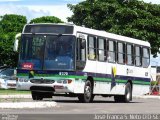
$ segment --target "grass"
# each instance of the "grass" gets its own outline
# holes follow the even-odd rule
[[[4,90],[6,89],[0,89],[0,95],[9,95],[22,94],[31,94],[31,92],[29,91],[20,91],[13,89]]]

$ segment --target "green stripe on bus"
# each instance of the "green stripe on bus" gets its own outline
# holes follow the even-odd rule
[[[45,77],[52,77],[63,78],[67,78],[82,79],[87,79],[87,76],[82,76],[68,75],[62,75],[48,74],[35,74],[35,76],[40,77],[38,76]],[[94,77],[94,80],[98,82],[98,81],[101,82],[111,82],[112,80],[112,78],[102,78]],[[137,84],[142,85],[140,84],[145,85],[150,85],[150,82],[141,81],[135,80],[134,79],[133,84]],[[126,83],[127,81],[128,80],[116,79],[114,80],[118,83]],[[23,76],[27,76],[29,75],[24,73],[20,73],[16,76],[20,76],[18,77]]]

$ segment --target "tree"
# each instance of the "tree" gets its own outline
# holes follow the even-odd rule
[[[74,14],[70,17],[68,19],[69,22],[72,22],[77,25],[83,25],[87,27],[96,29],[101,30],[103,30],[117,34],[135,38],[150,42],[151,46],[151,52],[156,56],[159,51],[160,45],[160,5],[145,3],[143,1],[135,0],[88,0],[84,1],[79,3],[80,4],[74,5],[68,4],[68,6],[73,13]]]
[[[36,18],[31,20],[30,23],[63,23],[63,21],[56,17],[52,16],[43,16],[45,17]]]
[[[0,65],[2,65],[6,64],[10,66],[15,67],[17,66],[18,57],[18,53],[13,51],[13,44],[15,39],[15,35],[20,32],[22,32],[23,27],[27,22],[27,20],[25,16],[11,14],[9,15],[5,15],[0,17],[1,18],[0,23]]]

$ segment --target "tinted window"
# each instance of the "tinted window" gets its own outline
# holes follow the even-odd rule
[[[106,61],[106,40],[101,38],[98,38],[98,60],[101,61]]]
[[[27,25],[25,28],[24,33],[50,33],[65,34],[73,34],[73,26],[58,25],[53,25],[49,24],[51,25]]]
[[[142,61],[142,66],[144,67],[148,67],[150,63],[150,52],[149,48],[143,48],[142,50],[143,54]]]
[[[108,41],[108,61],[111,62],[116,62],[116,42],[114,41]]]
[[[84,61],[86,61],[86,40],[84,39],[78,38],[77,41],[77,60]]]
[[[50,70],[73,70],[74,68],[75,47],[75,41],[76,41],[74,36],[66,35],[59,36],[55,35],[41,36],[43,35],[24,35],[22,38],[22,43],[21,54],[19,62],[19,68],[24,69],[32,69],[37,70],[35,69],[43,70],[41,69]]]
[[[125,44],[123,43],[118,42],[118,63],[123,64],[125,63]]]
[[[141,66],[142,65],[141,54],[141,47],[139,46],[135,46],[135,65],[137,66]]]
[[[81,38],[78,38],[77,40],[76,51],[77,49],[77,53],[76,56],[77,54],[76,59],[77,57],[76,65],[76,69],[79,70],[83,70],[85,66],[86,62],[86,40]]]
[[[46,42],[45,48],[45,52],[44,69],[47,70],[72,70],[74,69],[74,65],[75,49],[75,38],[72,36],[59,36],[61,37],[55,36],[48,36]]]
[[[127,44],[127,50],[126,63],[129,65],[134,65],[134,55],[133,57],[134,54],[133,45],[129,44]]]
[[[96,38],[91,36],[89,36],[88,39],[88,59],[92,60],[96,60]]]

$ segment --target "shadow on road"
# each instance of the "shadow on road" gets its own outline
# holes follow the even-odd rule
[[[62,99],[64,100],[58,100],[60,99],[56,100],[58,99],[52,99],[52,101],[54,101],[58,103],[82,103],[80,102],[78,101],[80,100],[66,100]],[[105,100],[107,101],[103,100],[95,100],[90,104],[94,103],[112,103],[119,104],[114,101],[108,100],[110,101]],[[126,104],[140,103],[144,103],[142,102],[138,102],[140,101],[136,102],[138,101],[132,101]],[[127,103],[120,102],[119,103],[125,104]],[[45,100],[43,101],[47,101],[49,100]],[[50,99],[49,101],[51,101]],[[91,103],[87,103],[89,104]],[[85,103],[84,102],[84,104],[85,104]]]

